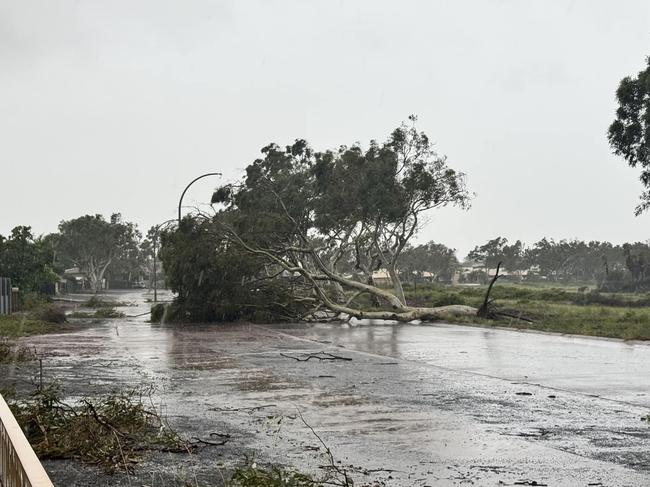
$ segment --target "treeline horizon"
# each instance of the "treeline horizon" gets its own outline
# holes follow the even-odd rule
[[[518,240],[511,243],[506,237],[497,237],[474,247],[461,262],[456,250],[433,241],[405,248],[399,264],[407,274],[412,273],[423,278],[424,271],[432,281],[451,281],[454,275],[460,270],[466,281],[483,281],[495,272],[497,265],[501,262],[501,271],[507,275],[514,275],[521,278],[579,282],[595,282],[601,284],[608,282],[628,283],[627,288],[637,287],[650,279],[650,242],[628,242],[620,244],[597,240],[584,241],[576,238],[559,240],[545,237],[530,245]]]
[[[501,262],[501,273],[511,280],[524,281],[544,280],[553,282],[594,283],[599,289],[613,291],[650,290],[650,241],[616,244],[602,240],[558,239],[545,237],[529,245],[519,240],[512,242],[504,237],[497,237],[475,246],[461,261],[456,250],[443,244],[432,241],[426,243],[407,245],[398,261],[399,278],[406,284],[426,281],[444,283],[485,283]],[[89,239],[102,269],[96,270],[95,285],[105,275],[128,283],[134,274],[151,274],[146,263],[152,256],[153,228],[144,237],[136,224],[122,220],[118,213],[105,220],[101,215],[87,215],[61,223],[58,232],[35,236],[29,226],[19,225],[6,236],[0,235],[0,276],[10,277],[26,291],[36,292],[59,279],[65,267],[77,264],[87,268],[92,264],[81,257],[90,250],[79,247],[78,238]],[[342,263],[342,267],[354,274],[354,266]]]

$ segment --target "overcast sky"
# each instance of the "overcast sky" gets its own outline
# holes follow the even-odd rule
[[[641,188],[637,172],[611,153],[605,137],[616,106],[614,92],[621,77],[640,71],[650,50],[650,1],[612,1],[321,1],[5,0],[0,3],[0,135],[0,234],[19,224],[31,225],[37,234],[55,231],[59,221],[90,213],[120,212],[143,229],[174,216],[179,193],[192,178],[207,171],[220,171],[232,181],[269,141],[285,144],[304,137],[318,150],[383,138],[411,113],[453,166],[467,174],[469,187],[477,194],[470,212],[452,209],[434,212],[418,239],[439,241],[458,249],[461,256],[476,244],[499,235],[532,243],[543,237],[593,239],[621,242],[650,239],[650,215],[632,216]],[[208,201],[218,178],[195,184],[185,198],[188,205]]]

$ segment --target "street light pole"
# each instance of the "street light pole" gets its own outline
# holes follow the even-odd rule
[[[197,181],[205,177],[210,176],[222,176],[222,173],[217,172],[213,172],[211,173],[207,173],[200,176],[199,176],[190,182],[185,188],[180,197],[178,207],[178,223],[180,227],[181,219],[181,209],[183,198],[189,187]]]
[[[153,238],[153,269],[154,291],[154,303],[157,303],[157,245],[159,232],[161,227],[169,224],[176,221],[175,219],[170,219],[155,226]]]
[[[188,184],[183,191],[180,197],[178,207],[178,227],[180,232],[181,221],[182,217],[181,210],[183,198],[185,194],[192,184],[201,179],[210,176],[222,176],[222,173],[216,172],[210,172],[212,173],[207,173],[197,177]],[[182,281],[179,287],[179,296],[182,301]]]

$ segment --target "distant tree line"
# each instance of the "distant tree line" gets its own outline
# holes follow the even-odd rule
[[[511,244],[505,237],[497,237],[477,246],[470,251],[464,264],[458,261],[455,250],[434,242],[407,247],[400,261],[401,278],[407,282],[427,281],[450,282],[455,278],[462,282],[486,282],[494,273],[499,262],[508,278],[519,280],[582,283],[592,283],[604,290],[650,290],[650,246],[648,242],[637,242],[618,245],[603,241],[559,240],[544,238],[528,247],[519,240]]]
[[[140,277],[152,278],[153,228],[144,238],[134,223],[124,221],[118,212],[107,219],[100,215],[87,215],[61,222],[57,232],[36,237],[29,226],[16,226],[7,237],[0,235],[0,276],[12,278],[12,285],[18,287],[23,295],[31,293],[52,294],[57,283],[65,282],[66,270],[76,269],[75,275],[81,279],[83,285],[96,292],[101,288],[103,282],[111,282],[121,287],[128,287]]]

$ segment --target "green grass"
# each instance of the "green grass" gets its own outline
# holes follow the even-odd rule
[[[0,315],[0,337],[17,337],[41,334],[47,333],[56,330],[56,326],[37,319],[32,319],[20,314],[8,315]]]
[[[455,319],[460,323],[468,323],[584,335],[627,339],[650,340],[650,298],[649,294],[578,292],[576,287],[534,287],[523,285],[505,284],[497,283],[493,289],[494,306],[496,310],[530,319],[534,323],[528,323],[519,319],[506,318],[495,321],[471,317]],[[420,306],[437,306],[445,304],[465,304],[477,307],[482,303],[486,286],[475,287],[430,285],[425,287],[419,285],[417,291],[407,288],[406,293],[408,304]]]

